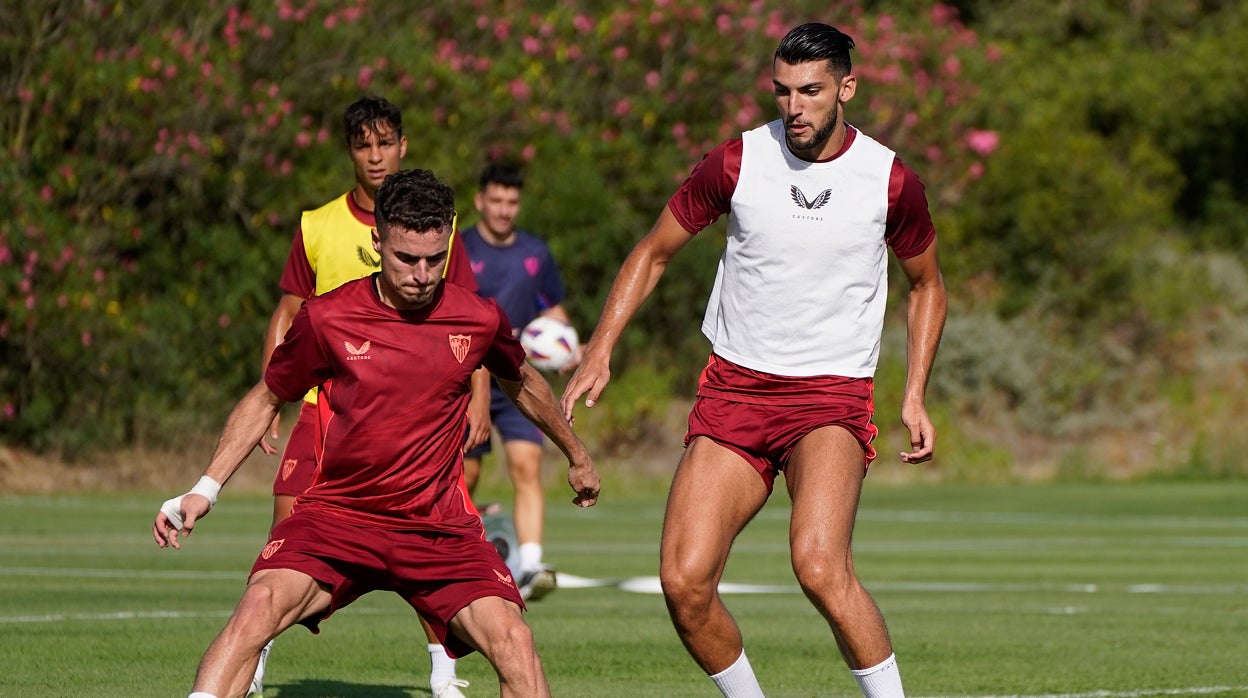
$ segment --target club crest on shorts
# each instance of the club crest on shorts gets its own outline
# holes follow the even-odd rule
[[[283,481],[287,480],[294,470],[297,463],[297,459],[286,459],[282,461],[281,472],[281,477]]]
[[[463,363],[465,360],[471,344],[471,335],[448,335],[450,346],[458,362]]]
[[[276,553],[284,543],[284,539],[278,539],[280,540],[271,541],[264,547],[261,553],[261,558],[266,560],[270,559],[272,555]]]

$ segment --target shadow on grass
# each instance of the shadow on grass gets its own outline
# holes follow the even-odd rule
[[[265,694],[266,698],[421,698],[429,694],[427,689],[413,693],[401,687],[346,682],[331,680],[310,679],[283,684],[274,684],[266,687]]]

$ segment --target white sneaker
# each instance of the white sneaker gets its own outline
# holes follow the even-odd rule
[[[557,588],[557,576],[555,571],[547,567],[542,567],[522,574],[520,581],[520,591],[522,598],[526,601],[539,601]]]
[[[469,682],[461,679],[452,679],[452,680],[440,683],[432,687],[433,698],[467,698],[458,688],[469,687]]]
[[[247,694],[248,698],[263,698],[263,681],[266,669],[268,655],[273,643],[272,639],[261,649],[259,661],[248,692]]]

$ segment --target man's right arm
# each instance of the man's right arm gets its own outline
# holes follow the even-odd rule
[[[613,283],[590,341],[586,347],[581,364],[568,383],[560,401],[565,417],[571,421],[574,404],[582,395],[586,396],[585,405],[590,408],[596,403],[610,378],[609,364],[612,351],[628,322],[656,286],[670,261],[694,236],[681,225],[668,205],[662,212],[650,232],[637,243],[624,262]]]

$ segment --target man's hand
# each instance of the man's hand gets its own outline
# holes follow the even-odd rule
[[[568,476],[569,484],[576,495],[572,501],[576,505],[583,508],[593,506],[596,502],[600,492],[600,478],[591,461],[586,460],[583,464],[570,466]]]
[[[207,514],[215,504],[221,485],[205,475],[190,491],[183,495],[170,499],[163,503],[154,520],[152,531],[157,545],[162,548],[170,546],[180,550],[179,535],[189,536],[198,520]]]
[[[902,405],[901,421],[909,431],[912,451],[899,453],[903,462],[915,464],[931,460],[934,454],[935,432],[934,427],[924,406],[920,403],[907,403]]]
[[[265,437],[262,437],[258,444],[262,451],[268,455],[274,455],[278,453],[276,445],[280,437],[279,429],[281,416],[279,412],[273,419],[268,432]]]
[[[594,353],[592,347],[585,352],[583,360],[565,387],[560,403],[565,418],[570,422],[574,422],[573,411],[576,402],[582,395],[586,395],[585,406],[592,409],[610,380],[609,355],[601,356]]]

